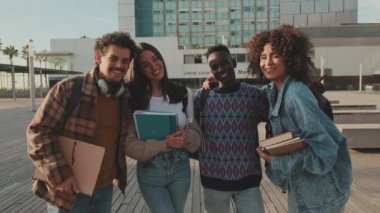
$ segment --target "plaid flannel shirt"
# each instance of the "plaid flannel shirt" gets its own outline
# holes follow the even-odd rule
[[[39,108],[27,129],[27,147],[28,153],[35,166],[40,168],[47,177],[49,181],[45,182],[33,179],[33,193],[60,208],[68,210],[72,207],[75,201],[75,195],[74,197],[55,190],[55,188],[72,175],[68,164],[59,149],[56,136],[61,135],[92,143],[94,140],[97,118],[97,99],[98,91],[94,74],[96,67],[94,69],[85,74],[82,89],[82,94],[80,102],[65,123],[64,116],[72,93],[74,83],[73,78],[68,78],[56,84],[50,91]],[[131,117],[131,113],[127,104],[130,94],[128,90],[121,97],[121,122],[117,153],[117,179],[114,181],[124,194],[126,184],[126,170],[125,144]]]

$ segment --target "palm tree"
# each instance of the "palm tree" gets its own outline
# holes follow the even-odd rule
[[[43,95],[43,89],[42,74],[42,67],[41,65],[43,60],[44,62],[44,58],[46,58],[46,56],[36,55],[35,60],[39,63],[40,69],[40,96],[42,99]]]
[[[48,59],[47,56],[42,56],[42,60],[44,63],[44,67],[47,68],[47,63]],[[45,53],[48,51],[45,49],[41,51],[43,52],[41,53]]]
[[[49,62],[53,64],[54,68],[55,69],[59,68],[61,71],[62,69],[63,64],[64,66],[65,59],[61,57],[58,56],[54,56],[54,57],[49,58]]]
[[[15,83],[15,76],[13,62],[13,57],[17,57],[18,55],[19,54],[17,49],[12,45],[11,45],[7,47],[3,50],[3,54],[6,55],[10,56],[9,57],[10,62],[12,70],[11,77],[12,75],[12,85],[13,99],[16,100]]]
[[[23,45],[21,53],[21,57],[26,60],[26,67],[30,68],[29,67],[29,46],[28,44],[24,46]],[[23,83],[24,89],[25,91],[25,86],[24,71],[23,73]],[[28,88],[29,86],[29,74],[27,75],[28,77]]]

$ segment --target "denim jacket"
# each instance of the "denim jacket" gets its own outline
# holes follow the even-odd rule
[[[281,187],[283,191],[287,191],[295,200],[299,212],[323,212],[323,209],[343,204],[348,200],[352,178],[352,167],[346,139],[337,128],[330,118],[325,115],[318,106],[317,101],[307,86],[301,82],[295,80],[287,76],[278,95],[273,83],[266,87],[270,108],[269,119],[272,126],[273,134],[275,135],[289,131],[304,139],[308,146],[304,149],[287,155],[279,156],[273,156],[271,163],[266,170],[267,175],[272,182]]]

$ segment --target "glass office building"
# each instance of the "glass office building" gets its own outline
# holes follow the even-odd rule
[[[196,48],[209,46],[221,43],[228,44],[228,46],[238,48],[243,46],[255,34],[264,30],[276,28],[281,24],[292,24],[302,26],[315,26],[338,25],[344,23],[357,23],[357,0],[139,0],[119,0],[119,29],[130,32],[133,36],[140,37],[178,37],[178,48]]]
[[[280,23],[280,1],[278,0],[211,0],[150,0],[142,1],[134,1],[135,23],[135,37],[160,37],[173,36],[178,37],[178,46],[181,48],[187,47],[191,48],[209,46],[219,43],[227,43],[232,47],[242,47],[247,40],[255,33],[264,30],[277,27]],[[119,10],[119,20],[126,16],[122,15],[124,12]],[[119,1],[119,6],[124,7],[122,5],[128,1]],[[123,25],[118,27],[123,29]],[[131,0],[128,4],[131,5]]]

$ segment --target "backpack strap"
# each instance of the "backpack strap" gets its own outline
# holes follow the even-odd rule
[[[210,91],[208,90],[202,89],[200,93],[200,98],[199,103],[200,101],[199,110],[200,111],[195,114],[195,119],[197,120],[198,124],[201,124],[200,118],[202,117],[203,113],[207,100],[208,96]]]
[[[84,81],[84,76],[82,75],[78,76],[75,76],[74,79],[74,85],[72,91],[71,97],[69,99],[68,104],[64,117],[64,121],[66,122],[73,112],[79,103],[80,100],[82,95],[81,89]]]

